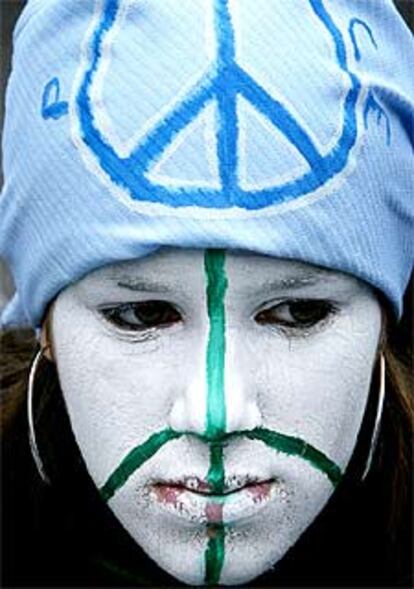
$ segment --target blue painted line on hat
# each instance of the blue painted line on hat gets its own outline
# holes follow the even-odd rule
[[[341,32],[335,24],[325,7],[323,0],[310,0],[311,5],[315,13],[329,31],[334,41],[336,49],[336,54],[338,63],[343,70],[347,72],[348,71],[346,50],[346,46]]]
[[[237,190],[238,131],[237,108],[237,89],[232,75],[226,75],[226,71],[234,67],[235,59],[235,37],[229,7],[228,0],[215,0],[215,27],[217,43],[217,65],[218,75],[215,86],[219,117],[217,128],[217,141],[219,172],[223,191],[228,194],[229,204],[232,200],[232,196]]]
[[[100,60],[102,56],[102,43],[105,35],[114,26],[120,5],[119,0],[105,0],[101,20],[93,36],[90,48],[92,58],[90,66],[86,71],[77,98],[77,110],[84,140],[98,159],[101,167],[106,172],[113,182],[119,186],[129,187],[138,186],[140,177],[136,170],[125,165],[125,161],[117,155],[114,149],[104,140],[95,123],[89,92]]]
[[[218,69],[221,70],[232,64],[235,60],[235,35],[230,12],[228,0],[215,0],[215,8],[214,12],[215,16],[215,31],[217,43],[218,65]]]
[[[237,114],[237,91],[232,79],[227,77],[227,83],[223,85],[223,90],[218,92],[217,97],[219,117],[217,128],[217,141],[219,172],[222,188],[222,192],[227,195],[227,207],[233,202],[233,197],[237,195],[238,190],[237,173],[238,149],[238,136],[239,132]]]
[[[348,69],[344,38],[327,11],[322,0],[309,0],[311,8],[332,37],[335,46],[338,65],[349,77],[351,84],[344,102],[343,128],[337,143],[326,156],[320,154],[307,133],[286,107],[272,97],[235,62],[235,38],[228,0],[215,0],[215,31],[217,43],[217,58],[215,64],[186,97],[149,132],[128,157],[123,158],[105,141],[95,123],[89,92],[102,55],[102,45],[105,35],[114,26],[119,8],[119,0],[105,0],[101,19],[92,39],[90,48],[92,57],[90,67],[85,73],[77,98],[78,112],[84,141],[97,158],[101,167],[115,185],[124,189],[130,194],[132,199],[161,203],[173,207],[195,206],[220,209],[236,206],[249,210],[256,210],[277,203],[285,202],[307,194],[319,188],[342,171],[347,165],[351,150],[358,138],[356,107],[361,88],[361,84],[357,76]],[[279,186],[263,190],[244,191],[239,186],[237,180],[238,127],[236,101],[238,94],[242,95],[278,129],[305,158],[311,169],[301,177]],[[172,188],[153,184],[146,176],[151,166],[158,160],[180,132],[186,128],[211,100],[217,100],[219,115],[218,128],[218,160],[222,188]]]
[[[348,29],[354,49],[354,56],[357,61],[361,61],[361,54],[356,37],[355,29],[356,25],[360,26],[367,32],[372,43],[375,48],[378,49],[378,45],[377,44],[374,36],[371,29],[367,23],[362,20],[358,18],[354,18],[350,21]]]
[[[58,78],[54,77],[46,84],[43,92],[41,112],[42,116],[45,120],[52,119],[57,120],[68,113],[68,102],[60,100],[60,83]]]
[[[302,155],[312,168],[319,166],[323,163],[323,159],[310,137],[286,107],[280,102],[274,98],[252,79],[250,75],[238,67],[237,72],[239,91],[256,109],[269,119],[272,124],[279,129],[288,140]]]
[[[365,103],[364,112],[364,120],[365,128],[368,129],[368,117],[371,110],[377,113],[377,125],[379,126],[383,117],[385,121],[386,131],[386,141],[388,146],[392,145],[391,144],[391,126],[390,119],[388,115],[384,109],[379,103],[376,99],[372,91],[371,90]]]
[[[153,162],[157,160],[162,154],[167,146],[173,141],[177,134],[196,118],[209,101],[213,99],[215,90],[214,83],[216,69],[214,68],[204,79],[193,88],[184,100],[180,103],[178,107],[165,116],[165,118],[149,132],[142,142],[133,151],[126,161],[132,167],[140,166],[144,174]]]

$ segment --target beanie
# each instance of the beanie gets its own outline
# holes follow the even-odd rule
[[[7,89],[3,147],[4,186],[0,199],[0,253],[12,271],[17,291],[1,317],[2,326],[40,325],[49,302],[65,287],[99,266],[146,256],[162,247],[229,248],[302,261],[353,274],[381,291],[399,315],[403,293],[413,266],[414,168],[414,45],[412,36],[391,0],[62,0],[29,0],[15,28],[12,70]]]

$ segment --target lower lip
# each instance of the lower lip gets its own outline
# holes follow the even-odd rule
[[[167,485],[161,484],[153,485],[151,489],[157,504],[164,510],[173,515],[191,522],[204,524],[231,523],[255,516],[273,500],[286,497],[286,493],[281,482],[273,480],[244,486],[238,490],[227,494],[219,495],[213,495],[194,491],[179,485]]]

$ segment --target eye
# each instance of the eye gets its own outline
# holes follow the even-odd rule
[[[102,310],[102,313],[107,320],[119,327],[126,330],[135,330],[135,331],[148,329],[154,327],[167,327],[180,321],[182,317],[178,311],[169,303],[162,301],[145,301],[145,302],[121,304],[114,307]]]
[[[293,300],[285,301],[260,312],[256,315],[255,320],[260,324],[270,324],[299,329],[302,328],[309,328],[317,324],[322,322],[335,312],[336,310],[333,304],[326,300],[308,299]]]

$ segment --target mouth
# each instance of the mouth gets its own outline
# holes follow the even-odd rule
[[[208,524],[229,523],[252,517],[260,511],[277,496],[283,500],[287,495],[282,480],[274,478],[264,480],[256,479],[251,477],[235,478],[224,484],[222,491],[218,493],[213,490],[208,482],[194,477],[190,477],[175,481],[156,481],[151,486],[152,496],[159,507],[171,514],[195,523]]]

